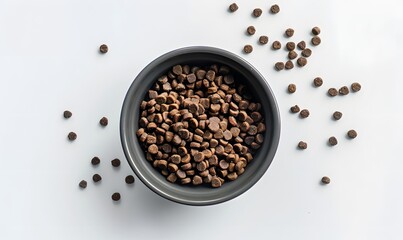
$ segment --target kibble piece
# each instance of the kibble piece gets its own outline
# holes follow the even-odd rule
[[[298,144],[298,148],[301,149],[307,149],[307,143],[303,141],[300,141]]]
[[[199,185],[203,183],[203,182],[202,178],[198,175],[195,175],[192,180],[192,184],[195,185]]]
[[[295,43],[293,42],[287,42],[286,45],[286,49],[289,51],[291,51],[295,49]]]
[[[351,84],[351,88],[353,92],[357,92],[361,90],[361,85],[357,82],[355,82]]]
[[[335,111],[333,114],[333,118],[336,120],[338,120],[342,118],[342,113],[338,111]]]
[[[269,36],[262,35],[264,36],[260,36],[259,39],[259,43],[263,45],[267,44],[269,40],[268,37]]]
[[[101,46],[100,44],[99,50],[102,54],[103,52],[103,54],[108,52],[108,46],[106,44],[102,44]]]
[[[312,50],[308,48],[304,48],[306,49],[302,50],[301,55],[304,57],[310,57],[312,53]]]
[[[174,183],[177,179],[176,173],[172,173],[168,175],[167,180],[172,183]]]
[[[303,109],[302,111],[301,109],[300,116],[302,118],[307,118],[310,114],[309,110],[305,109]]]
[[[329,88],[328,93],[328,95],[333,97],[338,95],[338,93],[337,89],[333,88]]]
[[[300,110],[299,106],[297,105],[293,106],[290,108],[290,110],[293,114],[294,113],[298,113]]]
[[[280,71],[284,69],[285,68],[285,64],[282,62],[278,62],[276,63],[275,64],[275,69],[278,71]]]
[[[294,84],[289,84],[288,87],[288,92],[290,93],[294,93],[296,90],[296,85]]]
[[[253,26],[249,26],[247,29],[247,33],[250,35],[254,35],[256,31],[255,27]]]
[[[262,13],[262,9],[258,8],[255,8],[253,11],[253,16],[256,17],[260,17]]]
[[[356,138],[357,136],[357,132],[356,131],[352,129],[353,130],[349,130],[347,133],[347,136],[352,139]]]
[[[306,47],[306,42],[304,41],[300,41],[297,45],[297,46],[300,50],[304,50]]]
[[[315,36],[311,39],[311,43],[315,46],[319,45],[321,42],[321,38],[317,36]]]
[[[270,11],[272,14],[276,14],[279,13],[280,9],[279,5],[275,4],[270,7]]]
[[[179,170],[177,171],[176,172],[176,176],[181,179],[185,178],[186,176],[186,172],[182,171],[183,170]]]
[[[292,28],[288,28],[287,30],[286,28],[285,35],[287,37],[292,37],[294,34],[294,30]]]
[[[72,112],[71,112],[67,110],[66,109],[63,113],[64,118],[68,119],[69,118],[72,116]]]
[[[290,69],[294,68],[294,65],[292,61],[290,60],[288,60],[285,64],[285,68],[286,70],[290,70]]]
[[[92,178],[94,182],[98,182],[102,180],[102,177],[98,174],[94,174]]]
[[[291,60],[296,59],[294,58],[298,57],[298,54],[294,51],[290,51],[288,54],[288,58]]]
[[[99,122],[101,126],[107,126],[108,124],[108,119],[106,117],[102,117]]]
[[[253,51],[253,47],[252,46],[248,44],[249,45],[245,45],[243,51],[244,49],[244,52],[248,54],[252,52]]]
[[[82,188],[86,188],[87,186],[87,181],[83,180],[79,182],[79,187]]]
[[[339,94],[341,95],[345,95],[349,94],[349,88],[346,86],[344,86],[339,89]]]
[[[334,146],[338,144],[338,140],[333,136],[328,139],[328,143],[332,146]]]
[[[125,177],[125,182],[128,184],[133,184],[135,181],[135,177],[134,179],[133,175],[129,175]]]
[[[238,5],[236,3],[232,3],[229,7],[229,11],[232,12],[234,12],[238,10]]]
[[[198,153],[194,155],[194,160],[195,162],[199,162],[203,161],[205,157],[203,152],[198,152]]]
[[[148,147],[148,152],[152,154],[157,154],[158,150],[158,146],[155,144],[153,144]]]
[[[322,176],[321,182],[324,184],[329,184],[330,182],[330,178],[326,176],[324,176],[323,178]]]
[[[319,87],[322,86],[323,82],[322,78],[320,77],[316,77],[313,81],[313,83],[315,87]]]
[[[100,159],[97,157],[93,157],[91,161],[91,164],[94,165],[98,165],[100,163]]]
[[[281,48],[281,43],[278,41],[274,41],[272,44],[272,48],[275,50],[277,50]]]
[[[113,159],[111,162],[112,166],[115,167],[119,167],[121,162],[120,160],[116,158],[117,159]]]
[[[211,186],[215,188],[221,187],[222,183],[220,179],[218,177],[214,176],[213,176],[211,180]]]
[[[118,201],[122,198],[121,197],[120,193],[116,192],[114,193],[113,193],[111,197],[113,201]]]
[[[70,132],[68,135],[68,139],[71,141],[72,141],[76,140],[77,136],[78,135],[74,132]]]
[[[305,66],[307,63],[307,59],[305,57],[301,57],[297,59],[297,64],[301,67]]]
[[[319,27],[313,27],[312,30],[312,34],[317,35],[319,35],[321,31]]]

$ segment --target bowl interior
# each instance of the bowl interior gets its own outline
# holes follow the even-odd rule
[[[266,171],[274,157],[279,140],[280,130],[279,112],[273,93],[263,78],[254,67],[238,56],[223,50],[207,47],[190,47],[173,51],[161,56],[146,66],[133,82],[126,96],[121,113],[121,138],[124,151],[130,165],[140,179],[153,191],[166,198],[180,203],[192,205],[207,205],[219,203],[233,198],[241,194],[255,184]],[[184,186],[168,182],[162,174],[152,167],[151,163],[146,160],[144,151],[139,144],[136,134],[140,112],[139,107],[146,94],[158,77],[164,74],[176,64],[184,64],[201,66],[205,65],[218,64],[229,66],[237,81],[243,82],[262,105],[266,128],[264,143],[252,161],[246,168],[244,173],[232,182],[226,182],[221,188],[213,188],[206,186]]]

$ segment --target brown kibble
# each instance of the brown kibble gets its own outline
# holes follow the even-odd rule
[[[211,180],[211,186],[215,188],[221,187],[222,183],[220,179],[218,177],[214,176],[213,176]]]
[[[351,84],[351,88],[353,92],[357,92],[361,90],[361,85],[357,82],[355,82]]]
[[[296,90],[296,85],[294,84],[289,84],[288,87],[288,92],[290,93],[294,93]]]
[[[328,144],[329,142],[330,146],[334,146],[338,144],[338,140],[333,136],[328,139]]]
[[[286,28],[285,35],[287,37],[292,37],[294,34],[294,30],[292,28],[288,28],[287,30]]]
[[[120,193],[116,192],[114,193],[113,193],[111,197],[113,201],[118,201],[122,198],[121,197]]]
[[[339,94],[341,95],[345,95],[349,94],[349,88],[346,86],[344,86],[339,89]]]
[[[319,45],[321,42],[321,38],[319,36],[315,36],[311,39],[311,43],[315,46]]]
[[[233,173],[229,173],[227,176],[227,178],[231,181],[232,181],[236,180],[238,176],[236,172],[231,172]]]
[[[300,50],[304,50],[306,47],[306,42],[304,41],[300,41],[297,45],[297,46]]]
[[[172,71],[175,75],[179,75],[182,74],[182,66],[180,65],[175,65],[174,67],[173,65]]]
[[[93,165],[97,165],[101,162],[100,161],[99,157],[93,157],[91,161],[91,164]]]
[[[87,186],[87,181],[83,180],[79,182],[79,187],[82,188],[86,188]]]
[[[224,170],[228,168],[229,167],[229,163],[227,161],[223,160],[222,159],[219,163],[219,167]]]
[[[192,184],[195,185],[199,185],[203,183],[202,179],[199,175],[195,175],[192,180]]]
[[[292,61],[290,60],[288,60],[285,64],[285,68],[286,70],[290,70],[290,69],[294,68],[294,65]]]
[[[94,174],[92,178],[94,182],[98,182],[102,180],[102,177],[98,174]]]
[[[249,54],[250,53],[253,51],[253,47],[252,46],[248,44],[249,45],[245,45],[243,49],[245,53]]]
[[[301,109],[300,116],[302,118],[307,118],[310,114],[309,110],[305,109],[303,109],[302,111]]]
[[[257,127],[257,131],[258,133],[262,133],[266,131],[266,127],[264,123],[258,123]]]
[[[285,64],[282,62],[278,62],[276,63],[275,64],[275,69],[278,71],[280,71],[284,69],[285,68]]]
[[[289,51],[291,51],[295,49],[295,43],[293,42],[287,42],[286,45],[286,49]]]
[[[203,161],[205,157],[203,152],[199,152],[194,155],[194,160],[195,162],[199,162]]]
[[[191,182],[191,178],[187,177],[183,179],[181,179],[181,184],[186,185],[184,184],[189,184]]]
[[[170,162],[171,162],[175,164],[177,164],[181,163],[182,159],[181,159],[180,155],[176,154],[174,154],[169,158]]]
[[[238,10],[238,5],[236,3],[232,3],[229,7],[229,11],[232,12],[234,12]]]
[[[247,33],[250,35],[254,35],[256,31],[255,27],[253,26],[249,26],[247,29]]]
[[[353,130],[349,130],[347,133],[347,136],[352,139],[356,138],[357,136],[357,132],[356,131],[352,129]]]
[[[298,113],[300,110],[299,106],[297,105],[293,106],[290,108],[290,110],[293,114],[294,113]]]
[[[319,35],[321,31],[319,27],[313,27],[312,30],[312,34],[317,35]]]
[[[108,46],[106,44],[102,44],[101,46],[100,44],[99,51],[104,54],[108,52]]]
[[[135,179],[133,175],[129,175],[125,177],[125,182],[128,184],[133,184],[135,181]]]
[[[315,87],[319,87],[322,86],[323,82],[322,78],[320,77],[316,77],[313,81],[313,83]]]
[[[205,171],[207,167],[207,165],[205,161],[201,161],[203,162],[199,162],[196,167],[199,172]]]
[[[328,184],[329,184],[331,180],[330,179],[329,177],[325,176],[323,177],[322,177],[321,181],[322,183],[327,185]]]
[[[167,178],[168,181],[172,183],[176,182],[177,178],[176,174],[175,173],[171,173]]]
[[[276,14],[279,13],[280,9],[279,5],[275,4],[271,6],[270,11],[272,14]]]
[[[272,44],[272,48],[275,50],[277,50],[281,48],[281,43],[278,41],[274,41]]]
[[[338,120],[342,118],[342,113],[338,111],[335,111],[333,114],[333,118],[336,120]]]
[[[67,110],[63,112],[63,117],[67,119],[71,117],[72,116],[72,112],[71,112]]]
[[[76,140],[77,136],[78,135],[74,132],[70,132],[68,135],[68,139],[71,141],[72,141]]]
[[[119,167],[121,163],[122,162],[118,159],[116,158],[111,161],[111,165],[114,167]]]
[[[308,48],[304,48],[306,49],[302,50],[301,55],[304,57],[310,57],[312,53],[312,50]]]
[[[225,130],[223,133],[223,135],[224,139],[228,141],[232,139],[232,134],[229,130]]]
[[[262,13],[262,9],[258,8],[255,8],[253,11],[253,16],[256,17],[260,17]]]
[[[301,57],[297,59],[297,63],[300,67],[304,67],[307,63],[307,59],[305,57]]]
[[[288,58],[291,60],[296,59],[294,58],[298,57],[298,54],[294,51],[290,51],[288,54]]]
[[[301,149],[307,149],[307,143],[303,141],[300,141],[298,144],[298,148]]]
[[[337,89],[333,88],[329,88],[328,93],[329,96],[333,97],[338,95],[338,93]]]
[[[185,172],[181,170],[177,170],[175,173],[178,178],[183,179],[186,177],[186,172]]]
[[[263,45],[267,44],[269,40],[268,36],[262,35],[264,36],[260,36],[259,39],[259,43]]]
[[[153,144],[148,147],[148,152],[150,152],[152,154],[157,154],[158,150],[158,146],[155,144]]]

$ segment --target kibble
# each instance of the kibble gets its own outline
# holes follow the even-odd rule
[[[72,112],[71,112],[67,110],[63,112],[63,114],[64,118],[68,119],[69,118],[72,116]]]
[[[300,67],[304,67],[307,63],[307,59],[305,57],[301,57],[297,59],[297,63]]]
[[[338,95],[338,92],[336,88],[329,88],[328,93],[329,96],[333,97]]]
[[[319,27],[313,27],[312,30],[312,34],[317,35],[319,35],[321,31]]]
[[[74,132],[70,132],[68,135],[68,139],[71,141],[72,141],[76,140],[77,136],[78,135]]]
[[[324,176],[323,178],[322,176],[321,182],[324,184],[329,184],[330,182],[330,178],[326,176]]]
[[[280,71],[284,69],[285,67],[285,66],[284,62],[278,62],[276,63],[275,64],[275,69],[278,71]]]
[[[232,12],[234,12],[238,10],[238,5],[236,3],[232,3],[229,7],[229,11]]]
[[[91,164],[93,165],[97,165],[101,162],[100,161],[99,157],[93,157],[91,160]]]
[[[316,46],[320,44],[321,42],[321,38],[317,36],[313,36],[315,37],[312,37],[311,42],[314,46]]]
[[[292,37],[294,34],[294,29],[290,28],[288,28],[287,30],[286,28],[285,35],[287,37]]]
[[[335,120],[340,120],[341,119],[343,114],[341,112],[337,111],[336,110],[333,114],[334,121]]]
[[[361,90],[361,85],[357,82],[351,84],[351,88],[353,92],[357,92]]]
[[[253,26],[249,26],[247,29],[247,33],[250,35],[254,35],[256,31],[255,27]]]
[[[339,89],[339,94],[341,95],[345,95],[349,94],[349,88],[346,86],[344,86]]]
[[[250,45],[245,45],[243,51],[244,49],[244,52],[248,54],[252,52],[253,51],[253,47]]]
[[[297,113],[300,112],[300,107],[297,105],[293,105],[295,106],[290,107],[290,111],[293,113]]]
[[[102,117],[99,122],[101,126],[107,126],[108,124],[108,119],[106,117]]]
[[[116,158],[117,159],[113,159],[111,162],[112,166],[115,167],[119,167],[121,163],[121,161],[120,160]]]
[[[281,43],[278,41],[274,41],[272,44],[272,48],[275,50],[277,50],[281,48]]]
[[[289,70],[295,67],[294,66],[294,65],[292,61],[290,60],[288,60],[285,64],[285,69]]]
[[[356,131],[352,129],[353,130],[349,130],[347,133],[347,136],[352,139],[356,138],[357,136],[357,132]]]
[[[328,139],[328,144],[329,142],[330,146],[334,146],[338,144],[338,141],[336,137],[333,136]]]
[[[294,93],[296,90],[296,85],[294,84],[289,84],[288,87],[288,92],[290,93]]]
[[[318,87],[322,86],[323,82],[323,79],[320,77],[316,77],[313,81],[313,83],[315,87]]]
[[[125,177],[125,182],[128,184],[133,184],[135,181],[135,179],[133,175],[129,175]]]
[[[270,11],[272,14],[276,14],[279,13],[280,9],[279,5],[275,4],[271,6]]]
[[[114,193],[113,193],[111,197],[113,201],[118,201],[122,198],[121,197],[120,193],[116,192]]]
[[[259,43],[263,45],[267,44],[269,40],[268,37],[269,36],[262,35],[264,36],[260,36],[259,39]]]
[[[299,116],[302,118],[305,118],[309,117],[309,110],[307,109],[302,109],[300,113],[299,112]]]
[[[295,51],[291,51],[288,53],[288,57],[291,61],[292,60],[298,57],[298,55]]]
[[[108,46],[106,44],[103,44],[99,47],[99,51],[104,54],[108,52]]]
[[[312,53],[312,50],[308,48],[304,48],[306,49],[302,50],[301,55],[304,57],[310,57]]]
[[[260,17],[262,13],[262,9],[258,8],[255,8],[253,11],[253,16],[256,17]]]
[[[303,141],[300,141],[298,144],[298,148],[301,149],[307,149],[307,143]]]
[[[306,47],[306,42],[304,41],[300,41],[297,45],[297,46],[300,50],[304,50]]]
[[[94,182],[98,182],[102,180],[102,177],[98,174],[94,174],[92,178]]]
[[[295,44],[294,42],[287,42],[286,44],[286,48],[289,52],[290,51],[294,50],[296,45]]]
[[[79,182],[79,187],[82,188],[86,188],[87,186],[87,181],[83,180]]]

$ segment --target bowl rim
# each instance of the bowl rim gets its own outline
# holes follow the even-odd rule
[[[149,189],[166,199],[182,204],[194,206],[206,206],[225,202],[243,194],[259,181],[265,173],[271,164],[276,154],[280,140],[281,124],[279,107],[273,92],[269,84],[258,70],[250,63],[240,56],[226,50],[214,47],[206,46],[190,46],[169,51],[156,58],[146,65],[138,74],[132,82],[125,96],[122,106],[120,117],[120,135],[122,147],[126,158],[130,166],[137,176]],[[129,146],[125,129],[126,121],[125,115],[127,115],[130,100],[129,98],[136,89],[134,87],[134,83],[140,79],[151,69],[160,63],[178,55],[189,54],[192,53],[200,53],[220,55],[233,61],[245,67],[249,72],[255,76],[257,81],[267,89],[264,89],[268,92],[267,97],[270,101],[270,106],[272,110],[273,129],[272,140],[272,147],[264,159],[269,162],[267,166],[261,174],[255,180],[248,183],[246,187],[235,195],[232,195],[206,201],[192,201],[172,196],[162,191],[147,180],[147,179],[137,167],[129,152]]]

